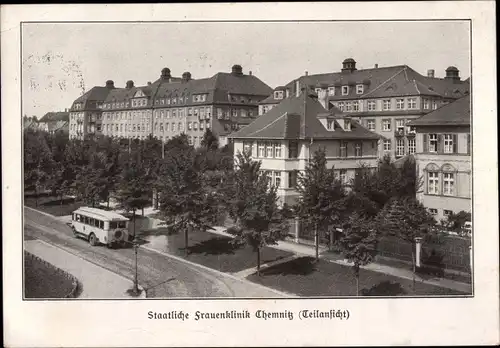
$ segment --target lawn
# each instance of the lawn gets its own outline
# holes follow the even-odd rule
[[[63,298],[71,292],[73,288],[72,280],[68,278],[58,269],[34,257],[30,257],[28,253],[25,252],[24,264],[25,286],[25,298]]]
[[[248,280],[273,288],[302,296],[356,296],[356,291],[355,279],[352,272],[353,268],[322,260],[315,264],[313,257],[302,257],[297,259],[263,270],[260,277],[255,274],[248,276]],[[417,281],[415,291],[412,290],[412,281],[380,273],[361,269],[360,274],[360,293],[365,296],[410,296],[433,295],[465,295],[464,293],[423,283]]]
[[[38,198],[38,203],[36,203],[37,200],[31,195],[25,195],[24,200],[24,205],[56,216],[60,216],[71,215],[72,212],[85,204],[80,201],[78,201],[71,197],[64,197],[61,202],[61,198],[48,195],[41,195]]]
[[[164,236],[160,246],[155,247],[165,252],[186,258],[188,260],[224,272],[236,272],[256,266],[257,254],[248,246],[234,246],[231,242],[232,238],[208,232],[193,232],[189,234],[189,239],[188,256],[185,257],[184,238],[184,233],[169,233],[166,228],[159,228],[154,230],[142,231],[141,235],[160,236]],[[268,247],[261,249],[261,264],[273,261],[293,255],[292,253]]]

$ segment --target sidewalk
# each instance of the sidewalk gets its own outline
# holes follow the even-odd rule
[[[39,240],[29,240],[24,242],[24,246],[25,250],[37,256],[55,266],[71,274],[78,279],[82,286],[82,291],[78,298],[97,299],[118,299],[131,298],[125,291],[132,288],[133,283],[129,280],[103,268],[80,258],[57,247]],[[141,298],[145,298],[143,290]]]

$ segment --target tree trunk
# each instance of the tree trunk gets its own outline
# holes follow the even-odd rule
[[[316,223],[315,226],[315,248],[316,262],[319,262],[319,242],[318,227]]]
[[[185,245],[185,257],[188,257],[189,254],[188,249],[188,231],[191,227],[189,224],[185,229],[184,239]]]
[[[356,275],[356,296],[359,296],[359,271]]]
[[[260,276],[260,262],[261,264],[260,258],[261,254],[260,256],[260,247],[257,247],[257,275]]]

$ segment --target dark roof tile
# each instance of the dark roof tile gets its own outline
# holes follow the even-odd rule
[[[417,119],[410,122],[409,124],[414,126],[453,125],[470,125],[471,112],[470,105],[470,96],[466,96],[464,97],[445,105]]]

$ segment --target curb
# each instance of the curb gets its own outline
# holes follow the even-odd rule
[[[205,270],[219,275],[228,277],[234,280],[240,281],[244,283],[248,283],[257,286],[261,288],[275,293],[281,296],[286,297],[299,297],[298,295],[284,292],[267,287],[257,283],[252,282],[244,278],[237,277],[230,273],[225,273],[197,263],[190,261],[180,257],[163,252],[149,247],[140,246],[142,248],[151,252],[154,252],[181,262],[183,262],[193,266],[198,267]]]

